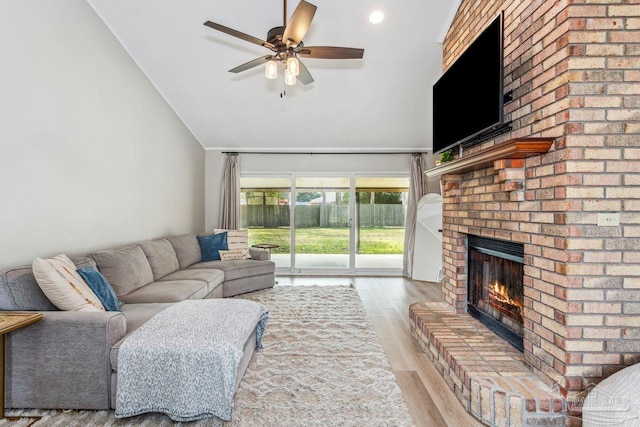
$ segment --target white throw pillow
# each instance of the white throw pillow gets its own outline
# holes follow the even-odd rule
[[[37,282],[43,292],[47,297],[58,309],[66,311],[89,311],[96,312],[105,311],[104,307],[91,289],[77,271],[76,267],[72,261],[65,255],[59,255],[53,258],[45,259],[37,258],[33,261],[32,266],[34,275]]]
[[[248,249],[248,229],[240,230],[235,230],[215,229],[214,232],[216,234],[227,231],[227,244],[229,250],[240,249],[246,249],[246,252],[244,252],[244,258],[247,259],[252,258]]]
[[[235,260],[251,258],[250,257],[248,248],[236,248],[238,249],[222,250],[219,251],[221,261],[230,260]]]

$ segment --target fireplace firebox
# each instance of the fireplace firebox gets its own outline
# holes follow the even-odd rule
[[[468,312],[520,351],[523,351],[523,301],[524,249],[522,244],[468,235]]]

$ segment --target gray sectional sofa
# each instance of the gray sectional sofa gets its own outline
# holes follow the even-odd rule
[[[40,311],[44,313],[43,320],[6,335],[5,350],[6,373],[5,380],[5,407],[12,408],[96,409],[114,409],[117,378],[117,359],[119,346],[129,335],[161,310],[183,300],[226,297],[271,287],[274,283],[275,264],[271,261],[268,251],[250,248],[252,259],[201,262],[200,247],[195,233],[140,243],[123,248],[107,250],[72,259],[78,268],[96,267],[110,282],[123,305],[120,312],[79,312],[59,311],[41,291],[35,279],[30,265],[10,268],[0,271],[0,311]],[[238,384],[255,350],[255,330],[244,346],[244,356],[238,368]]]

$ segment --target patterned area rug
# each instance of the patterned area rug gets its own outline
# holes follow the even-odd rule
[[[413,424],[400,390],[376,334],[366,316],[361,300],[353,287],[341,286],[276,286],[275,288],[240,296],[264,304],[271,312],[263,342],[264,349],[256,351],[236,394],[234,414],[231,422],[224,423],[217,419],[208,419],[190,423],[174,423],[166,415],[150,414],[124,419],[116,419],[111,411],[8,411],[8,415],[43,415],[39,421],[23,419],[11,424],[17,426],[171,426],[176,425],[209,426],[409,426]]]

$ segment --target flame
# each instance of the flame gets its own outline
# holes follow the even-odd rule
[[[503,285],[496,281],[493,286],[493,291],[495,295],[496,300],[516,307],[522,310],[522,302],[513,299],[509,297],[506,286]]]

